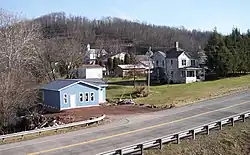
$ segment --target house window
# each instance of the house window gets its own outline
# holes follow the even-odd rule
[[[195,60],[191,60],[191,66],[195,66]]]
[[[171,67],[173,64],[173,60],[171,60]]]
[[[186,66],[186,60],[182,60],[182,66]]]
[[[65,93],[64,92],[63,98],[64,104],[67,104],[68,102],[68,95]]]
[[[181,75],[182,77],[186,77],[186,75],[185,71],[181,71]]]
[[[89,93],[87,91],[85,94],[85,101],[88,102],[89,100]]]
[[[94,101],[94,93],[92,91],[90,94],[90,100],[93,101]]]
[[[164,68],[164,60],[162,60],[162,65]]]
[[[80,102],[83,102],[83,93],[81,93],[80,92],[79,97]]]
[[[159,63],[157,59],[156,64],[157,68],[158,67],[158,63]]]
[[[187,71],[187,77],[196,77],[194,75],[194,71]]]

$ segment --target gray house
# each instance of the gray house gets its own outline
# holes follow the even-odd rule
[[[199,61],[198,57],[195,55],[180,48],[178,42],[176,42],[174,47],[166,51],[158,51],[154,53],[152,57],[154,65],[154,70],[152,74],[151,73],[151,78],[152,80],[161,81],[165,81],[168,83],[190,83],[204,80],[205,78],[205,71],[204,66],[201,66],[201,62],[204,65],[204,62]]]
[[[58,111],[69,109],[78,108],[82,107],[97,106],[101,103],[107,102],[106,101],[106,90],[107,84],[105,81],[98,79],[64,79],[60,80],[57,80],[45,85],[41,88],[40,87],[40,91],[42,94],[42,99],[44,104],[49,110]]]

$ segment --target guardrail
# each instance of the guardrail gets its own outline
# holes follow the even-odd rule
[[[77,122],[61,125],[56,126],[52,127],[49,127],[38,129],[26,131],[14,133],[12,134],[1,135],[0,138],[3,142],[4,141],[9,138],[19,137],[23,138],[25,135],[34,134],[38,133],[39,135],[43,132],[50,131],[54,131],[52,130],[58,131],[58,129],[68,128],[72,127],[71,128],[76,126],[83,125],[88,125],[94,123],[98,123],[106,117],[106,115],[102,115],[102,116],[96,118],[83,121]]]
[[[143,154],[143,149],[148,149],[154,147],[159,147],[159,149],[163,149],[163,144],[166,143],[176,141],[179,145],[181,137],[182,138],[184,138],[192,136],[193,139],[195,139],[196,134],[203,132],[205,132],[209,134],[210,129],[218,128],[218,126],[220,130],[222,130],[222,126],[230,123],[233,127],[235,122],[241,120],[242,120],[244,123],[246,118],[250,117],[250,111],[246,111],[246,112],[235,115],[228,117],[215,121],[193,128],[183,131],[160,137],[150,140],[124,147],[109,151],[97,154],[100,155],[122,155],[132,153],[140,152],[140,154]]]

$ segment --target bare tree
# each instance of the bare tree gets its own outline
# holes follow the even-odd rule
[[[60,62],[60,67],[64,70],[64,74],[65,74],[67,78],[71,78],[71,70],[79,68],[79,66],[83,64],[84,62],[85,50],[86,50],[85,46],[81,44],[81,41],[76,38],[71,38],[73,39],[61,40],[59,44],[60,48],[60,53],[58,50],[57,56],[59,64]]]
[[[39,38],[39,25],[29,21],[20,18],[21,16],[10,13],[4,10],[0,10],[0,27],[1,25],[0,34],[0,64],[1,62],[0,69],[0,126],[2,129],[13,123],[20,109],[27,109],[36,99],[36,93],[35,88],[37,85],[33,70],[32,69],[36,68],[37,56],[37,52],[34,44]]]

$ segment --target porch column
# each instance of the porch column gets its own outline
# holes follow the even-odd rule
[[[194,70],[194,77],[196,77],[196,70]]]

